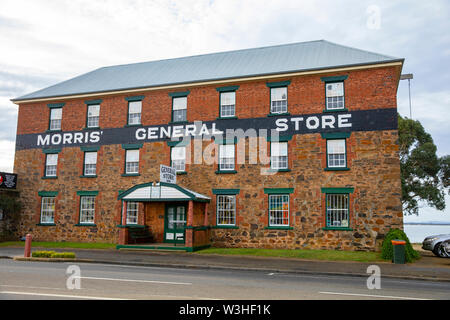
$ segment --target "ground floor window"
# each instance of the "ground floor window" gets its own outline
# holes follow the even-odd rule
[[[217,225],[236,225],[236,195],[217,195]]]
[[[269,226],[289,226],[289,195],[269,195]]]
[[[80,205],[80,224],[94,224],[95,210],[95,196],[81,196]]]
[[[52,224],[54,223],[55,205],[55,198],[53,197],[42,197],[41,204],[41,216],[40,223],[45,224]]]
[[[326,227],[342,227],[344,228],[349,227],[349,194],[326,194]]]
[[[139,204],[138,202],[127,202],[127,224],[138,224],[138,220]]]

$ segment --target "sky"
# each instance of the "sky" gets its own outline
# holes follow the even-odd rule
[[[405,59],[403,73],[413,73],[414,78],[411,82],[412,118],[420,121],[433,138],[440,156],[450,154],[450,87],[450,2],[446,0],[414,1],[379,1],[349,0],[343,1],[255,0],[64,0],[0,0],[0,171],[12,172],[14,155],[18,108],[9,100],[101,67],[241,49],[323,39],[340,44]],[[423,206],[418,216],[406,217],[405,221],[450,221],[450,199],[448,196],[446,211],[439,211]],[[407,80],[400,82],[398,90],[398,109],[401,115],[410,117]]]

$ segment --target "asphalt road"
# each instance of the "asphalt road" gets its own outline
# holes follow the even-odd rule
[[[53,300],[68,299],[102,299],[193,300],[257,300],[261,299],[268,300],[333,299],[396,300],[413,299],[417,300],[428,299],[450,299],[450,282],[443,282],[391,279],[381,279],[381,289],[368,290],[366,277],[308,275],[273,273],[251,271],[186,269],[108,265],[83,263],[77,264],[80,274],[73,273],[71,269],[67,272],[72,263],[21,262],[7,259],[0,259],[0,300],[49,299]],[[78,283],[80,288],[75,287]]]

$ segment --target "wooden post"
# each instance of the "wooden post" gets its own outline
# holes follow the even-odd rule
[[[193,216],[194,212],[193,207],[193,201],[191,200],[188,205],[187,226],[185,234],[185,246],[187,247],[191,247],[191,249],[194,245],[194,231],[192,227],[193,223]]]
[[[204,226],[208,226],[209,225],[208,220],[208,204],[209,203],[205,202],[204,215]]]
[[[120,245],[124,245],[128,243],[128,229],[125,227],[121,227],[119,231],[119,243]],[[122,214],[121,225],[124,226],[126,225],[127,207],[126,203],[124,200],[122,203]]]

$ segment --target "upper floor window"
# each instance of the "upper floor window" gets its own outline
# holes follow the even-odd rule
[[[335,110],[344,109],[345,105],[344,100],[344,82],[329,82],[325,84],[326,88],[326,109],[329,110]]]
[[[288,169],[288,143],[286,142],[271,142],[271,169],[279,170],[280,169]]]
[[[87,120],[87,128],[94,128],[99,127],[99,119],[100,109],[100,105],[88,105],[87,109],[88,107],[87,113],[88,111]]]
[[[141,124],[141,123],[142,101],[129,101],[128,112],[128,125],[137,125]]]
[[[46,156],[45,173],[45,177],[55,177],[57,176],[57,172],[58,154],[56,153],[54,154],[47,154]]]
[[[271,88],[271,108],[270,112],[273,114],[286,113],[288,112],[287,107],[287,87],[280,87],[278,88]]]
[[[219,171],[227,171],[234,170],[235,168],[235,145],[233,144],[223,144],[219,145]]]
[[[84,167],[84,174],[85,176],[89,176],[96,175],[96,174],[97,152],[85,152]]]
[[[172,104],[173,102],[172,121],[174,122],[178,122],[187,121],[187,97],[173,97]]]
[[[139,173],[139,150],[137,149],[135,150],[126,150],[126,157],[125,170],[125,174],[135,174]]]
[[[346,161],[346,139],[327,139],[327,167],[332,168],[344,168],[347,166]]]
[[[50,111],[50,119],[49,130],[61,130],[62,112],[62,108],[51,108]]]
[[[182,146],[180,147],[172,147],[171,150],[171,166],[176,169],[177,172],[183,172],[185,171],[186,157],[186,147]]]
[[[220,117],[223,118],[230,117],[234,117],[235,115],[235,102],[236,94],[233,90],[233,92],[221,92],[220,95]]]

